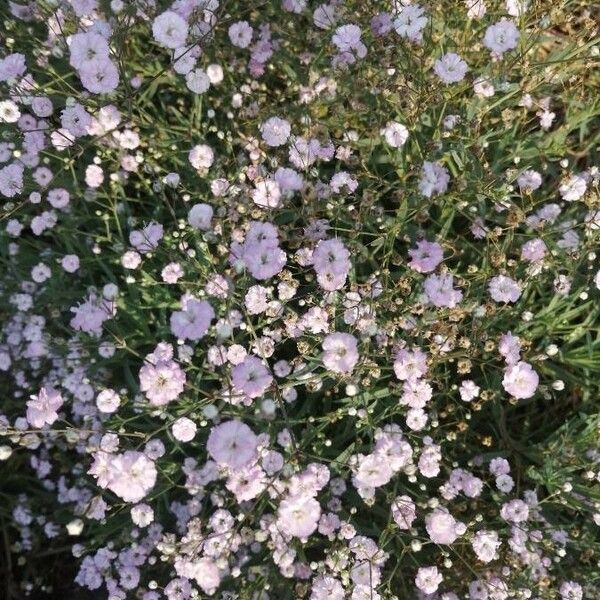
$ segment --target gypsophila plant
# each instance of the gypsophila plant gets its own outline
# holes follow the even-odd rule
[[[0,557],[0,598],[25,598],[353,600],[579,600],[600,598],[600,96],[600,6],[584,0],[249,0],[10,0],[0,3],[0,299]]]

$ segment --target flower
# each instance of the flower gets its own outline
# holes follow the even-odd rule
[[[70,56],[69,61],[72,66],[79,70],[85,67],[89,63],[98,60],[109,59],[109,46],[107,41],[101,34],[91,31],[83,33],[77,33],[71,36],[68,40]]]
[[[146,358],[146,362],[139,371],[140,387],[141,391],[144,392],[150,403],[155,406],[162,406],[176,399],[183,392],[186,381],[186,377],[184,371],[168,356],[159,357],[148,355]]]
[[[530,0],[505,0],[505,6],[507,11],[509,15],[517,17],[525,15],[529,8]]]
[[[357,362],[359,357],[356,338],[350,334],[335,332],[326,336],[323,342],[323,363],[327,369],[335,373],[347,374],[352,372]]]
[[[179,441],[184,442],[188,442],[192,440],[195,436],[197,429],[196,424],[190,419],[186,417],[180,417],[173,423],[172,428],[172,432],[174,437]]]
[[[540,173],[531,169],[529,169],[522,172],[517,179],[517,182],[521,191],[523,192],[530,193],[536,190],[541,186],[542,182],[542,178]]]
[[[425,240],[419,240],[414,248],[409,249],[408,253],[411,259],[408,266],[419,273],[428,273],[434,270],[443,261],[443,249],[438,243]]]
[[[482,76],[475,79],[473,83],[473,88],[475,95],[481,98],[486,98],[491,97],[495,94],[495,89],[490,79],[490,78]]]
[[[211,228],[211,222],[214,213],[213,209],[210,205],[203,203],[198,203],[191,208],[188,214],[188,223],[194,228],[203,231],[209,231]]]
[[[138,252],[145,254],[156,249],[164,234],[164,229],[162,224],[153,221],[140,230],[135,230],[130,233],[129,240],[132,246],[134,246]]]
[[[489,293],[492,299],[497,302],[508,303],[513,303],[517,302],[521,295],[521,289],[518,283],[511,278],[504,275],[499,275],[494,277],[489,281],[488,288]]]
[[[344,589],[339,580],[331,576],[319,575],[313,579],[310,600],[344,600]]]
[[[480,391],[480,387],[475,384],[472,380],[466,380],[461,383],[459,388],[459,392],[462,400],[468,402],[478,397]]]
[[[580,175],[573,175],[559,186],[559,191],[564,201],[571,202],[581,199],[585,194],[587,187],[586,180]]]
[[[229,39],[234,46],[241,48],[247,48],[251,42],[253,34],[253,28],[249,25],[247,21],[238,21],[230,26],[228,30]]]
[[[541,262],[544,258],[548,250],[544,241],[540,238],[536,238],[526,242],[521,249],[521,256],[522,260],[533,263]]]
[[[163,281],[170,284],[175,284],[185,274],[182,267],[179,263],[173,262],[166,265],[162,268],[161,275]]]
[[[496,558],[496,553],[501,544],[497,531],[491,531],[482,530],[477,531],[471,543],[474,551],[481,562],[490,562]]]
[[[464,525],[454,519],[454,517],[445,509],[439,508],[428,514],[425,518],[426,529],[431,540],[437,544],[452,544],[465,529]]]
[[[289,496],[282,501],[277,512],[277,523],[280,530],[289,536],[301,538],[307,538],[316,530],[321,513],[321,507],[317,500],[310,496],[304,495],[297,495],[295,496]]]
[[[366,456],[360,457],[355,475],[353,477],[353,482],[356,488],[373,488],[380,487],[386,484],[391,480],[393,473],[389,461],[383,456],[377,453],[373,453]]]
[[[396,354],[393,365],[394,371],[398,379],[403,381],[407,380],[412,381],[416,380],[422,377],[426,374],[428,369],[427,364],[427,355],[419,349],[410,350],[402,349]]]
[[[117,68],[112,61],[107,58],[101,58],[86,62],[79,72],[82,84],[89,92],[96,94],[101,94],[113,92],[117,88],[119,81],[119,73]]]
[[[214,153],[211,147],[205,144],[198,144],[191,149],[188,155],[188,159],[190,163],[195,169],[200,170],[210,169],[214,161]]]
[[[430,274],[426,279],[424,283],[424,290],[429,301],[436,307],[444,307],[453,308],[460,303],[463,297],[462,291],[453,288],[453,275],[449,274],[444,274],[440,275]]]
[[[503,19],[499,22],[491,25],[486,29],[483,42],[484,46],[492,52],[493,56],[500,57],[506,52],[513,49],[517,46],[520,35],[515,23],[511,20]]]
[[[209,90],[211,84],[210,79],[204,70],[200,68],[196,68],[187,72],[185,78],[187,88],[194,93],[199,95],[203,94]]]
[[[386,127],[381,130],[381,134],[385,137],[386,142],[393,148],[400,148],[406,143],[409,133],[407,129],[402,123],[391,121],[386,124]]]
[[[509,365],[514,364],[519,361],[520,357],[521,343],[519,338],[510,332],[508,332],[502,336],[499,343],[499,351]]]
[[[434,67],[434,71],[444,84],[449,84],[456,83],[464,79],[466,74],[469,69],[465,61],[456,53],[447,53],[435,62]]]
[[[403,382],[403,386],[402,395],[400,399],[400,404],[404,406],[408,406],[414,409],[421,409],[425,407],[427,403],[431,400],[433,393],[432,386],[425,381],[417,379],[409,379]]]
[[[234,494],[238,502],[244,502],[256,498],[259,494],[263,492],[267,484],[265,473],[261,467],[255,464],[237,470],[229,475],[225,487]]]
[[[154,512],[151,506],[145,503],[141,503],[136,505],[132,508],[130,512],[133,523],[140,527],[145,527],[154,521]]]
[[[80,260],[78,256],[73,254],[65,255],[61,260],[61,265],[65,272],[72,273],[76,272],[79,268],[80,264]]]
[[[24,75],[26,71],[26,65],[25,56],[20,53],[13,53],[5,56],[4,58],[0,59],[0,82],[7,82],[12,83],[18,78]]]
[[[222,423],[212,429],[209,435],[206,448],[209,454],[218,464],[226,466],[232,469],[240,469],[254,462],[258,456],[257,452],[258,440],[255,434],[247,425],[240,421],[236,420],[230,420]]]
[[[485,4],[485,0],[464,0],[465,5],[467,9],[467,14],[469,18],[476,19],[481,19],[487,13],[487,8]]]
[[[209,558],[203,557],[193,562],[193,578],[205,594],[212,595],[214,594],[221,582],[221,577],[219,569],[216,563]]]
[[[337,239],[319,241],[312,255],[312,263],[316,273],[318,282],[322,288],[328,291],[339,289],[345,284],[347,276],[351,266],[349,258],[350,254],[343,242]]]
[[[168,10],[158,15],[154,20],[152,26],[152,31],[155,41],[165,48],[176,49],[185,45],[188,33],[188,24],[180,15],[173,11]]]
[[[183,310],[179,311],[174,311],[171,315],[170,320],[171,332],[180,339],[187,339],[196,341],[204,337],[208,330],[212,321],[215,317],[215,313],[210,303],[204,300],[200,300],[186,297],[182,301]]]
[[[96,405],[99,411],[103,413],[112,413],[116,411],[120,405],[120,399],[117,393],[112,389],[105,389],[100,392],[96,398]]]
[[[109,489],[126,502],[136,503],[146,496],[155,484],[157,476],[157,471],[153,461],[144,454],[137,451],[130,450],[109,457],[108,462],[107,484],[103,486],[99,480],[98,484]]]
[[[287,261],[285,252],[275,243],[267,241],[259,244],[248,244],[244,246],[243,259],[246,266],[253,277],[259,280],[263,280],[271,278],[281,272]]]
[[[400,529],[405,530],[409,530],[412,526],[412,524],[416,518],[416,507],[412,498],[406,495],[402,495],[396,497],[392,504],[391,511],[392,509],[392,515],[394,520]]]
[[[337,28],[332,38],[332,42],[340,51],[345,52],[350,51],[358,46],[361,42],[361,30],[356,24],[349,24],[348,25],[344,25]]]
[[[329,4],[321,4],[313,11],[313,22],[316,27],[326,30],[331,28],[335,25],[338,18],[335,5]]]
[[[438,588],[443,579],[443,577],[436,566],[430,567],[419,567],[415,580],[415,584],[419,590],[425,594],[434,594]]]
[[[18,107],[16,103],[11,100],[0,101],[0,122],[9,123],[16,123],[19,119],[21,115]]]
[[[264,364],[262,360],[255,356],[247,356],[243,361],[232,369],[232,382],[235,388],[251,398],[261,397],[274,380],[271,374]]]
[[[254,203],[263,208],[276,208],[280,205],[281,191],[279,185],[276,180],[266,179],[267,180],[258,181],[252,195],[252,199]]]
[[[32,395],[31,398],[27,403],[27,409],[26,414],[27,420],[32,427],[39,428],[53,424],[58,418],[57,412],[63,404],[63,399],[59,391],[49,386],[42,387],[37,395]]]
[[[490,462],[489,469],[491,474],[497,476],[510,473],[510,466],[507,460],[501,457],[495,457]]]
[[[74,315],[69,324],[77,331],[81,331],[97,337],[101,335],[103,323],[115,314],[115,308],[113,304],[105,301],[94,294],[90,294],[85,301],[77,306],[70,309]]]
[[[432,196],[445,193],[448,188],[448,186],[450,179],[447,169],[443,166],[429,161],[425,161],[422,168],[420,181],[418,187],[421,194],[427,198],[431,198]]]
[[[583,600],[583,591],[582,586],[578,583],[574,581],[566,581],[561,584],[559,591],[562,600]]]
[[[424,8],[417,4],[409,4],[404,6],[401,6],[397,16],[393,22],[394,29],[399,36],[414,42],[420,42],[422,39],[422,32],[427,24],[427,18],[425,14]]]
[[[539,382],[539,376],[529,363],[521,361],[511,365],[505,370],[502,384],[505,390],[514,397],[518,399],[526,399],[532,397],[536,392]]]
[[[85,183],[90,187],[95,189],[100,187],[104,181],[104,172],[100,166],[96,165],[88,165],[85,170]]]
[[[24,183],[23,181],[24,169],[22,164],[14,162],[0,169],[0,194],[7,198],[11,198],[22,192]]]
[[[509,522],[516,523],[522,523],[527,521],[529,517],[529,507],[525,502],[519,499],[514,499],[502,505],[500,513],[503,519]]]
[[[275,116],[269,118],[262,124],[261,129],[262,136],[268,146],[277,147],[285,144],[290,136],[291,130],[290,123],[286,120]]]

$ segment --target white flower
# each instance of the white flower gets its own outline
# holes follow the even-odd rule
[[[438,194],[442,194],[446,192],[450,178],[447,169],[443,166],[433,162],[425,161],[422,168],[421,177],[418,187],[422,195],[428,198]]]
[[[473,86],[474,92],[478,97],[483,98],[490,97],[494,95],[495,89],[489,78],[485,77],[479,77],[475,79]]]
[[[11,123],[17,122],[21,115],[18,106],[13,101],[9,100],[5,100],[0,102],[0,122]]]
[[[196,68],[187,73],[185,77],[187,87],[194,93],[199,95],[205,93],[210,88],[210,79],[204,70],[199,68]]]
[[[318,521],[321,515],[321,508],[317,500],[308,495],[296,496],[285,498],[279,505],[277,525],[286,535],[302,538],[307,538],[314,532],[317,527]]]
[[[459,390],[460,395],[462,400],[466,402],[472,401],[473,399],[477,398],[480,392],[480,386],[476,385],[474,381],[470,380],[466,380],[461,383]]]
[[[465,61],[456,53],[447,53],[435,62],[434,67],[434,71],[444,84],[451,84],[463,80],[466,74],[469,69]]]
[[[231,43],[235,46],[241,48],[247,48],[251,42],[253,34],[253,28],[249,25],[247,21],[240,21],[233,24],[229,27],[228,33]]]
[[[100,412],[105,413],[111,413],[115,412],[118,408],[120,404],[120,399],[118,395],[114,390],[110,389],[106,389],[101,391],[98,395],[96,399],[96,404]]]
[[[209,435],[206,446],[208,453],[218,464],[225,465],[233,469],[239,469],[248,465],[256,460],[258,439],[252,430],[245,424],[237,420],[231,420],[222,423],[212,429]]]
[[[409,4],[409,5],[401,7],[400,11],[395,19],[393,23],[396,33],[400,36],[415,42],[422,41],[422,32],[427,24],[424,8],[417,4]]]
[[[316,27],[324,30],[329,29],[335,25],[337,18],[334,5],[330,4],[321,4],[313,11],[313,22]]]
[[[476,19],[480,19],[486,14],[487,8],[484,0],[464,0],[465,5],[467,9],[467,14],[469,18]]]
[[[443,579],[443,577],[436,566],[424,567],[419,568],[415,579],[415,584],[419,590],[426,594],[432,594],[436,592]]]
[[[386,127],[381,130],[381,134],[385,137],[387,143],[394,148],[399,148],[403,146],[408,139],[409,133],[406,127],[402,124],[394,121],[391,121],[386,124]]]
[[[357,472],[353,479],[355,486],[363,488],[378,487],[387,484],[390,480],[393,474],[389,463],[384,457],[379,454],[371,454],[364,457],[360,460]]]
[[[559,192],[564,200],[570,202],[578,200],[582,198],[586,192],[587,186],[586,180],[580,175],[573,175],[559,187]]]
[[[279,185],[275,180],[269,179],[257,182],[254,192],[252,194],[252,200],[259,206],[265,208],[276,208],[280,205],[281,191]]]
[[[349,51],[356,47],[360,43],[361,37],[361,30],[357,25],[349,24],[348,25],[344,25],[337,28],[332,38],[332,42],[340,51],[345,52]]]
[[[483,562],[490,562],[496,558],[496,552],[501,544],[498,537],[498,533],[494,531],[479,530],[475,535],[472,541],[472,546],[478,558]]]
[[[522,16],[524,14],[528,11],[530,2],[527,0],[505,0],[505,6],[507,11],[509,15],[516,17]]]
[[[214,213],[213,209],[210,205],[203,203],[198,203],[191,208],[188,214],[188,223],[193,227],[202,231],[208,231],[211,227],[211,221]]]
[[[290,122],[275,116],[268,119],[262,124],[261,129],[262,136],[268,146],[277,147],[285,144],[290,136],[291,130]]]
[[[534,191],[540,187],[542,183],[542,178],[540,173],[531,169],[525,171],[518,177],[517,182],[521,191],[529,193]]]
[[[179,441],[184,442],[188,442],[192,440],[196,434],[197,428],[196,424],[190,419],[186,417],[181,417],[175,421],[172,426],[172,432],[174,437]]]
[[[494,56],[501,57],[503,53],[513,49],[517,46],[520,35],[515,23],[511,20],[503,19],[501,21],[489,26],[485,33],[483,42],[485,47],[489,49]]]
[[[214,161],[214,152],[207,144],[200,144],[193,147],[188,156],[189,161],[194,168],[199,170],[210,168]]]
[[[536,392],[539,382],[539,377],[535,370],[526,362],[521,361],[510,366],[505,370],[502,384],[504,388],[509,394],[518,399],[526,399],[532,397]]]
[[[161,46],[171,49],[175,49],[184,46],[188,33],[188,26],[185,20],[179,15],[172,11],[167,11],[157,16],[153,22],[152,29],[154,38]]]
[[[549,129],[554,121],[556,117],[556,113],[548,110],[537,111],[536,116],[538,116],[540,120],[540,127],[545,130]]]

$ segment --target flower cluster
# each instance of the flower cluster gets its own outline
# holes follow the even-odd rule
[[[75,573],[74,584],[113,600],[190,600],[201,597],[326,600],[589,599],[597,597],[600,455],[597,449],[600,304],[600,169],[597,163],[598,75],[590,67],[598,55],[597,25],[584,1],[470,0],[463,2],[381,2],[283,0],[259,5],[213,0],[136,1],[58,0],[8,3],[6,42],[0,53],[0,195],[4,217],[0,234],[0,379],[5,400],[0,411],[0,455],[8,555],[15,555],[7,589],[38,599],[65,585],[43,559],[64,554]],[[79,598],[78,586],[62,595]]]

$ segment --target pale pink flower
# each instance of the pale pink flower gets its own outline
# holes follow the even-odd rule
[[[317,528],[319,519],[321,515],[321,508],[319,502],[311,496],[304,495],[300,496],[293,496],[285,498],[280,504],[277,515],[277,523],[280,530],[289,536],[301,538],[308,538]]]
[[[505,390],[514,397],[520,399],[526,399],[532,397],[536,392],[539,382],[539,376],[530,364],[520,361],[515,364],[510,366],[505,370],[502,384]]]
[[[210,456],[219,464],[227,466],[233,469],[239,469],[248,465],[257,459],[257,449],[258,441],[257,437],[251,429],[245,424],[237,420],[231,420],[220,424],[212,429],[209,435],[206,448]]]
[[[63,400],[59,391],[49,386],[43,386],[40,390],[37,396],[31,396],[31,400],[27,401],[27,410],[26,414],[27,420],[32,427],[39,428],[53,424],[58,418],[57,412],[63,404]]]

